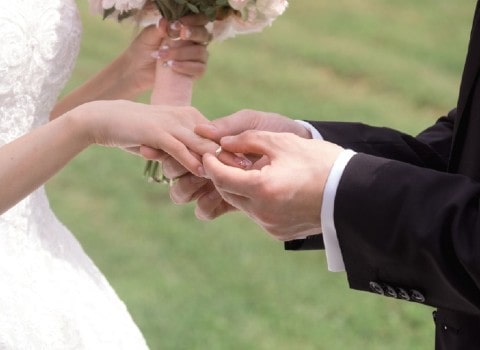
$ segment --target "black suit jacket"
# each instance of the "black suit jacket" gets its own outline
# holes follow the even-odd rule
[[[415,138],[390,129],[371,127],[356,123],[311,122],[327,140],[359,152],[348,164],[338,187],[334,209],[334,219],[350,287],[401,299],[427,304],[439,308],[434,315],[436,326],[436,349],[480,349],[480,84],[479,80],[480,58],[480,11],[477,3],[467,58],[464,70],[457,108]],[[321,236],[288,243],[286,249],[322,248]]]

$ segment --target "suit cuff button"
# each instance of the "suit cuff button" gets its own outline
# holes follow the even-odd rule
[[[408,301],[412,300],[411,299],[409,293],[403,288],[397,288],[397,293],[400,299]]]
[[[385,295],[390,297],[397,298],[398,298],[398,294],[395,289],[391,286],[387,284],[386,283],[383,287],[385,292]]]
[[[385,292],[383,288],[379,283],[372,281],[368,283],[371,291],[378,294],[383,295],[385,295]]]
[[[425,297],[422,293],[417,290],[412,289],[411,291],[410,289],[410,296],[412,301],[420,303],[425,303]]]

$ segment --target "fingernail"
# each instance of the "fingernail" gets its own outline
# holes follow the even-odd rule
[[[151,53],[151,57],[155,59],[160,59],[160,56],[159,51],[155,51]]]
[[[182,24],[178,21],[176,21],[171,23],[170,23],[167,29],[167,34],[170,39],[174,40],[178,40],[180,39],[181,31]]]
[[[173,61],[171,60],[167,60],[169,61],[165,61],[162,63],[162,67],[166,68],[171,67],[172,67],[173,63]]]
[[[155,59],[164,59],[166,58],[168,54],[168,50],[164,49],[159,49],[161,50],[156,51],[151,54],[151,57]]]
[[[168,46],[170,45],[164,44],[159,48],[162,50],[167,50],[171,47]]]
[[[181,25],[182,26],[180,21],[174,21],[169,24],[169,28],[176,31],[181,29]]]
[[[187,28],[182,28],[180,33],[180,37],[184,40],[186,40],[190,38],[192,34],[191,30]]]
[[[202,127],[206,128],[211,131],[214,132],[216,132],[218,130],[216,126],[213,124],[203,124]]]
[[[221,143],[225,142],[227,143],[233,139],[233,136],[225,136],[221,138]]]
[[[202,178],[207,178],[208,180],[208,177],[203,166],[200,166],[197,170],[199,174]]]
[[[247,158],[235,157],[235,160],[240,167],[246,169],[250,168],[252,166],[252,162],[248,159]]]

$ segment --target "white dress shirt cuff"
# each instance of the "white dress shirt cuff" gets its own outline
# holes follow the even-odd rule
[[[309,123],[302,120],[294,120],[298,123],[302,125],[308,130],[309,130],[312,136],[312,139],[323,140],[323,138],[317,129],[315,128],[310,124]]]
[[[356,153],[351,150],[345,150],[337,158],[328,176],[323,196],[323,202],[320,215],[321,219],[322,231],[328,270],[334,272],[338,272],[345,271],[345,267],[338,239],[334,221],[334,205],[337,188],[345,168],[349,161]],[[309,123],[302,120],[294,120],[311,132],[312,139],[323,140],[323,138],[319,131]]]
[[[321,212],[321,220],[322,230],[328,269],[329,271],[336,272],[345,271],[345,267],[337,236],[334,219],[334,205],[337,189],[342,175],[346,166],[350,160],[356,153],[351,150],[344,150],[336,159],[327,179],[324,191]]]

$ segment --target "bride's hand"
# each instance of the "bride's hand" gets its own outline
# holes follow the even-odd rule
[[[154,81],[154,77],[156,61],[160,60],[177,72],[183,74],[197,78],[203,75],[206,70],[206,66],[208,58],[208,52],[205,44],[209,41],[211,36],[205,27],[209,20],[204,15],[192,15],[183,17],[178,22],[170,23],[163,19],[160,22],[159,26],[150,26],[144,29],[136,38],[122,55],[121,58],[125,63],[123,66],[125,70],[122,74],[127,78],[123,80],[128,84],[130,89],[134,89],[133,95],[137,95],[151,88]],[[181,45],[177,47],[173,47],[163,44],[168,36],[167,32],[176,36],[183,40]],[[170,27],[174,27],[173,31]]]
[[[175,107],[146,105],[129,101],[97,101],[84,104],[67,113],[66,117],[70,117],[75,126],[79,127],[81,135],[83,135],[87,144],[98,144],[106,146],[132,150],[138,150],[142,144],[150,148],[162,150],[179,161],[189,171],[198,176],[204,176],[202,164],[198,155],[206,153],[214,153],[218,146],[215,142],[202,138],[193,132],[195,126],[208,120],[193,107]]]
[[[208,54],[206,46],[201,44],[209,39],[210,35],[205,28],[207,20],[204,16],[196,15],[181,18],[180,34],[184,38],[189,37],[189,41],[182,42],[182,47],[172,48],[162,51],[162,58],[158,58],[161,41],[167,37],[167,22],[162,20],[158,28],[154,25],[144,29],[124,52],[114,61],[80,87],[59,101],[51,113],[52,120],[80,105],[90,101],[103,100],[132,99],[149,89],[153,86],[156,62],[160,59],[170,65],[172,69],[182,74],[198,77],[205,73]]]

